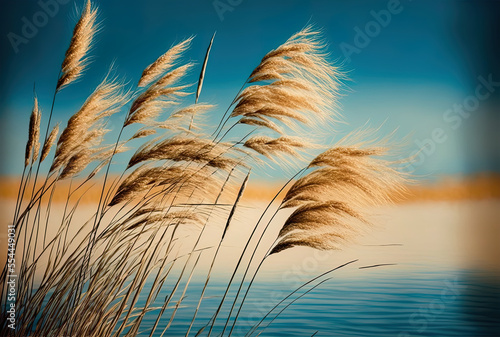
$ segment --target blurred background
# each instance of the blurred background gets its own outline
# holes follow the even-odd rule
[[[102,27],[92,51],[92,62],[82,81],[63,90],[57,98],[53,120],[66,122],[103,78],[112,64],[116,72],[132,85],[136,84],[143,69],[175,43],[192,35],[196,36],[187,57],[199,64],[188,80],[195,84],[211,35],[217,31],[208,64],[201,100],[219,107],[206,123],[214,126],[260,59],[306,25],[313,24],[323,32],[331,57],[347,74],[339,103],[343,119],[322,142],[327,145],[366,124],[380,129],[382,135],[397,129],[396,138],[407,138],[407,143],[402,155],[415,157],[407,169],[416,178],[408,197],[392,209],[377,211],[380,228],[357,246],[333,257],[335,263],[360,257],[366,265],[381,263],[398,264],[390,269],[357,270],[312,296],[313,300],[286,316],[297,321],[291,325],[286,320],[270,331],[271,335],[304,335],[315,324],[329,335],[342,329],[339,335],[424,336],[499,336],[500,214],[500,62],[500,20],[500,1],[402,0],[308,1],[290,0],[130,1],[107,0],[98,2]],[[2,40],[0,71],[0,163],[2,212],[12,214],[8,201],[16,194],[16,179],[22,171],[34,85],[44,114],[48,113],[59,70],[83,1],[51,0],[6,0],[0,23]],[[286,181],[290,171],[257,169],[254,187],[246,195],[256,206],[273,194],[277,187],[268,181]],[[290,255],[283,254],[267,277],[287,286],[285,274],[290,270]],[[315,255],[306,249],[293,253],[295,265],[303,266],[303,260]],[[331,268],[331,259],[319,261],[309,275]],[[117,133],[121,122],[119,117],[108,125]],[[338,302],[332,297],[326,306],[320,306],[325,296],[337,296]],[[443,292],[457,295],[443,300]],[[311,318],[315,315],[321,318],[321,325]],[[314,313],[305,316],[301,309]]]

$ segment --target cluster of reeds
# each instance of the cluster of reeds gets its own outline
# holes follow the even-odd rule
[[[172,325],[203,254],[211,254],[211,262],[197,306],[193,310],[191,324],[184,335],[232,335],[252,283],[263,262],[270,256],[296,246],[305,246],[317,249],[336,249],[355,238],[368,222],[363,215],[365,207],[388,202],[394,193],[402,191],[405,179],[387,158],[388,145],[364,143],[347,138],[315,157],[292,177],[282,190],[291,185],[277,210],[294,208],[271,247],[260,247],[270,223],[262,221],[279,195],[271,201],[248,238],[242,238],[242,250],[217,309],[201,329],[192,330],[222,244],[233,223],[253,165],[264,160],[301,162],[303,155],[319,146],[299,132],[305,128],[315,130],[335,119],[335,111],[342,73],[330,63],[318,33],[308,26],[265,56],[250,75],[211,135],[203,133],[198,117],[216,107],[199,100],[213,37],[202,65],[193,104],[189,104],[191,86],[185,83],[185,76],[195,65],[181,61],[193,40],[189,38],[173,46],[145,69],[135,89],[126,89],[125,83],[108,74],[68,121],[59,135],[60,124],[50,125],[57,95],[84,74],[89,50],[97,30],[97,9],[87,0],[76,26],[58,78],[45,132],[41,132],[42,114],[36,96],[30,121],[24,168],[13,221],[17,241],[25,244],[17,253],[16,330],[11,332],[2,318],[2,332],[20,336],[111,336],[164,335]],[[95,212],[76,230],[74,217],[80,204],[73,196],[95,185],[102,191]],[[62,218],[55,218],[51,211],[53,196],[61,180],[72,180]],[[110,175],[114,155],[128,151],[141,141],[120,177]],[[119,113],[124,115],[118,138],[109,145],[106,126],[110,117]],[[220,238],[208,248],[200,244],[208,227],[218,228]],[[5,267],[2,272],[2,313],[7,314],[6,282],[12,273]],[[241,128],[245,136],[235,140],[227,139],[230,129]],[[51,152],[53,156],[47,173],[40,169]],[[123,141],[124,129],[134,129],[132,137]],[[258,247],[268,250],[263,258],[257,258]],[[146,316],[155,318],[152,326],[143,324]],[[256,270],[249,275],[250,265],[258,262]],[[230,296],[229,287],[235,287],[238,291]],[[220,309],[225,305],[230,307],[229,314]],[[157,297],[163,292],[169,293],[163,300]],[[260,324],[247,332],[255,333]]]

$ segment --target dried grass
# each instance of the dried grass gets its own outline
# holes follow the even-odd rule
[[[58,139],[55,158],[49,172],[52,172],[66,165],[72,157],[77,156],[81,158],[85,157],[81,153],[91,151],[90,148],[109,131],[103,128],[103,120],[118,112],[121,108],[129,100],[129,94],[123,90],[123,84],[118,82],[114,79],[109,80],[108,75],[87,99],[80,109],[69,119],[66,127]]]
[[[277,246],[271,253],[275,253],[299,245],[305,245],[322,249],[339,246],[356,238],[358,229],[350,225],[354,222],[359,226],[366,223],[363,213],[367,207],[391,203],[396,195],[402,195],[406,190],[408,179],[396,169],[400,162],[383,159],[389,155],[389,149],[382,146],[374,146],[367,148],[363,148],[363,143],[351,146],[336,146],[322,153],[312,160],[308,167],[315,169],[295,182],[284,197],[281,208],[298,207],[288,219],[280,232]],[[325,237],[325,242],[320,242],[321,234],[330,234]],[[367,142],[372,145],[377,142]],[[382,139],[381,144],[387,143]]]
[[[188,85],[172,86],[182,79],[193,65],[189,63],[174,69],[159,78],[156,82],[152,84],[134,100],[124,125],[127,126],[135,123],[152,124],[156,117],[166,108],[178,104],[177,100],[190,94],[182,91],[190,86]],[[176,50],[176,58],[180,57],[183,51]]]
[[[177,166],[161,167],[151,167],[148,165],[142,165],[131,173],[121,184],[117,190],[110,204],[112,206],[136,198],[153,187],[160,186],[169,191],[174,191],[179,195],[190,196],[194,191],[198,194],[207,196],[215,194],[220,183],[212,173],[211,170],[204,168],[189,168]]]
[[[191,137],[176,136],[158,142],[154,141],[148,142],[135,153],[131,158],[128,165],[129,168],[142,162],[149,161],[169,160],[175,162],[193,162],[224,170],[228,170],[238,164],[238,159],[229,156],[237,151],[231,150],[234,145],[227,143],[216,143],[206,139]]]
[[[177,60],[189,47],[192,41],[193,37],[191,37],[171,47],[166,53],[161,56],[144,70],[138,84],[139,87],[143,87],[149,84],[174,65]]]
[[[318,37],[319,35],[310,25],[298,33],[292,36],[287,42],[276,49],[268,53],[250,75],[249,82],[267,82],[260,84],[249,86],[240,93],[236,100],[237,104],[231,115],[233,117],[242,116],[240,123],[260,126],[281,133],[281,129],[270,120],[272,118],[285,125],[293,131],[298,131],[298,124],[307,124],[311,127],[325,123],[335,117],[335,109],[339,92],[339,85],[342,74],[326,60],[325,45]]]
[[[28,139],[26,147],[25,156],[25,167],[29,165],[31,159],[31,163],[34,163],[38,157],[40,146],[39,140],[40,134],[41,110],[39,109],[37,97],[35,95],[34,99],[34,103],[29,123],[29,128]]]
[[[81,76],[88,64],[88,57],[86,57],[91,47],[95,35],[98,29],[96,24],[97,12],[97,8],[93,8],[91,1],[87,0],[79,20],[74,29],[71,41],[61,68],[61,75],[58,81],[56,90],[58,91],[76,80]]]
[[[59,132],[59,123],[57,123],[53,128],[50,133],[43,145],[42,152],[40,160],[42,162],[45,160],[49,153],[52,147],[56,140],[57,136]]]

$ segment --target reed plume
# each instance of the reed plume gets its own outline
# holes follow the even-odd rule
[[[237,165],[238,159],[228,156],[237,152],[232,149],[234,145],[227,143],[218,143],[205,139],[194,137],[176,136],[158,142],[152,141],[147,143],[136,152],[131,158],[128,165],[129,168],[137,164],[145,161],[160,160],[168,160],[176,162],[194,162],[204,164],[218,169],[226,170]]]
[[[171,47],[166,53],[161,56],[154,62],[147,67],[143,72],[138,84],[139,87],[143,87],[146,86],[174,65],[177,60],[189,47],[192,41],[193,37],[191,37]]]
[[[126,223],[122,224],[125,231],[131,231],[145,225],[151,225],[160,223],[164,223],[168,225],[181,225],[189,223],[199,224],[200,225],[204,223],[202,218],[199,213],[193,212],[194,211],[182,210],[184,211],[179,211],[159,213],[154,214],[148,213],[147,216],[138,219],[136,218],[132,221],[128,218]]]
[[[41,112],[38,104],[38,100],[35,94],[32,112],[30,116],[29,126],[28,139],[26,146],[25,155],[25,167],[31,163],[29,162],[34,163],[38,157],[40,145],[39,141],[40,133]]]
[[[312,160],[308,167],[314,170],[295,182],[284,197],[281,208],[298,207],[287,220],[280,231],[276,245],[270,253],[273,254],[295,246],[307,246],[322,249],[338,249],[345,243],[354,240],[363,228],[362,224],[367,224],[364,214],[367,207],[391,202],[395,196],[400,195],[404,192],[408,177],[396,170],[399,161],[393,161],[383,158],[389,156],[389,148],[383,146],[385,141],[381,141],[382,145],[376,147],[376,142],[370,142],[371,147],[364,148],[362,143],[349,146],[341,144],[322,153]],[[352,135],[345,138],[341,143],[352,137]]]
[[[151,167],[148,165],[142,165],[131,173],[120,185],[110,203],[110,206],[135,198],[153,187],[162,186],[170,191],[177,190],[179,194],[188,196],[196,189],[197,194],[209,196],[213,194],[221,184],[208,168],[193,168],[176,166],[162,167]]]
[[[147,137],[156,134],[156,130],[154,129],[150,129],[144,128],[146,129],[141,129],[136,132],[129,140],[137,139]]]
[[[95,145],[95,141],[100,139],[109,130],[103,129],[103,120],[119,111],[124,104],[128,101],[129,94],[123,90],[123,85],[114,79],[109,80],[107,76],[87,99],[80,109],[69,119],[66,127],[58,139],[54,161],[50,169],[50,173],[67,164],[70,159],[74,156],[81,158],[88,158],[82,154],[87,153],[90,147]]]
[[[50,133],[43,145],[42,152],[40,160],[42,162],[45,160],[49,153],[52,147],[56,140],[57,136],[59,132],[59,123],[57,123],[53,128]]]
[[[302,149],[308,146],[306,142],[297,137],[287,137],[283,136],[275,139],[267,136],[254,136],[246,141],[243,146],[253,150],[258,153],[266,157],[275,161],[284,159],[284,155],[291,155],[295,160],[299,159],[298,149]]]
[[[241,117],[239,123],[264,127],[283,134],[282,128],[276,122],[296,131],[299,124],[307,124],[311,127],[331,120],[336,114],[335,109],[339,91],[339,85],[342,74],[326,60],[325,44],[318,38],[319,35],[310,25],[293,36],[286,42],[275,50],[268,53],[250,75],[249,83],[260,83],[245,88],[236,99],[236,105],[232,112],[230,117]]]
[[[59,179],[63,179],[74,176],[79,173],[86,168],[88,164],[92,161],[92,152],[90,149],[84,148],[72,155],[64,167],[63,172],[59,175]]]
[[[61,67],[61,75],[58,81],[56,90],[58,91],[78,79],[82,75],[88,64],[88,57],[86,57],[98,28],[96,24],[97,10],[92,4],[90,0],[88,0],[74,29],[72,38],[64,60]]]
[[[196,103],[191,105],[190,105],[174,110],[166,120],[158,122],[154,124],[157,128],[162,129],[169,130],[174,133],[180,133],[186,135],[193,135],[204,136],[199,134],[206,122],[206,116],[207,112],[213,109],[215,105],[203,103]]]
[[[190,105],[186,107],[179,109],[173,112],[171,116],[173,118],[180,118],[188,116],[191,117],[197,115],[201,115],[205,113],[211,109],[215,107],[214,105],[201,103],[195,103],[197,104]]]
[[[127,118],[124,125],[127,126],[134,123],[151,124],[160,113],[166,108],[178,104],[178,98],[187,96],[189,93],[181,90],[188,88],[188,85],[174,86],[179,80],[183,78],[192,66],[192,64],[186,64],[176,68],[163,76],[150,86],[134,100],[131,107]]]

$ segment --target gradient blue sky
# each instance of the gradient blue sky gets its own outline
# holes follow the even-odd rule
[[[355,45],[357,27],[363,31],[374,18],[371,13],[387,9],[389,1],[337,1],[317,0],[305,1],[219,0],[231,8],[220,16],[212,1],[116,0],[98,1],[102,28],[92,52],[93,61],[83,80],[63,90],[58,97],[53,119],[66,121],[77,109],[114,62],[117,72],[135,84],[143,69],[165,51],[172,44],[192,35],[196,37],[187,58],[201,63],[212,33],[217,32],[207,70],[201,100],[219,105],[217,113],[221,115],[246,78],[262,57],[308,23],[312,23],[322,29],[332,55],[349,73],[350,81],[346,83],[346,96],[341,99],[342,111],[347,124],[340,124],[325,142],[332,142],[369,120],[372,127],[383,124],[382,133],[398,128],[397,137],[411,134],[408,153],[418,150],[418,143],[430,137],[439,128],[446,136],[446,140],[436,145],[435,151],[425,155],[414,165],[416,174],[429,177],[451,174],[465,174],[487,171],[500,171],[500,139],[499,86],[466,118],[458,119],[456,113],[445,113],[456,104],[462,104],[475,93],[479,76],[500,82],[498,37],[500,33],[497,17],[500,7],[500,1],[485,1],[401,0],[398,13],[391,16],[390,23],[370,39],[370,43],[346,60],[341,45]],[[32,22],[34,15],[42,9],[36,1],[10,1],[4,5],[1,22],[2,40],[1,58],[0,123],[1,128],[0,175],[13,175],[21,173],[34,83],[44,112],[48,112],[57,75],[77,17],[74,2],[60,5],[59,11],[15,52],[8,38],[10,32],[22,35],[23,16]],[[193,83],[197,78],[198,68],[191,77]],[[118,122],[111,127],[118,129]],[[80,7],[84,1],[76,1]]]

